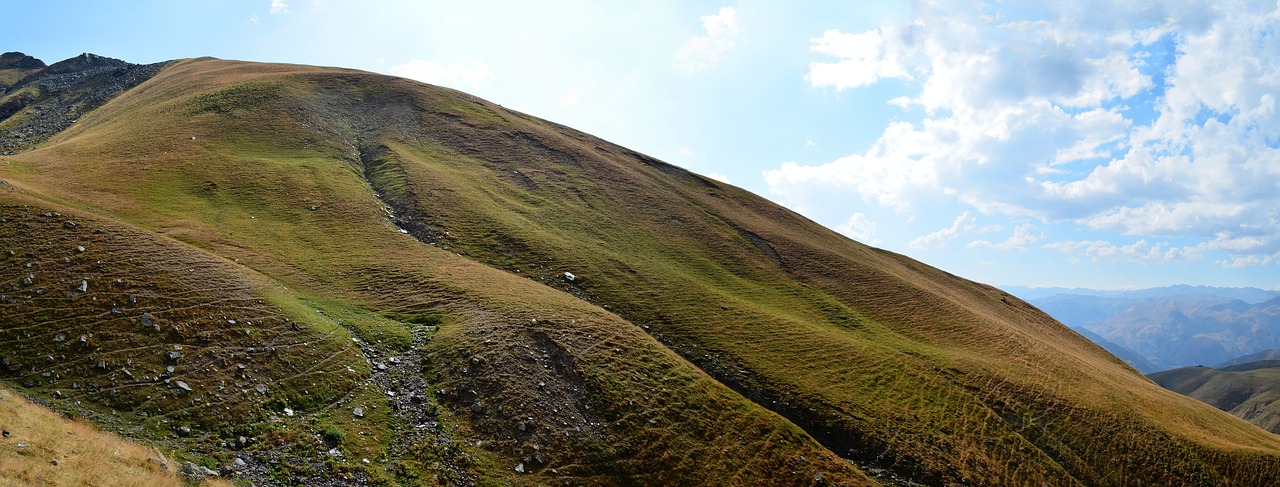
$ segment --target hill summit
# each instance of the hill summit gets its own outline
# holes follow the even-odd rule
[[[200,58],[143,66],[86,59],[31,72],[0,100],[22,106],[0,119],[0,140],[19,140],[0,161],[0,375],[23,392],[215,470],[261,484],[377,483],[381,484],[924,485],[1261,485],[1280,475],[1280,439],[1237,418],[1159,387],[1118,359],[1038,310],[1005,292],[845,238],[763,198],[589,135],[449,89],[356,70]],[[43,115],[64,103],[79,107],[73,124]],[[54,127],[32,138],[31,126]]]

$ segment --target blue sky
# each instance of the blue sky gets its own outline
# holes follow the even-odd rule
[[[86,51],[139,63],[198,56],[350,67],[450,86],[587,132],[761,194],[857,240],[906,254],[965,277],[993,284],[1111,288],[1147,287],[1179,283],[1280,289],[1280,46],[1278,2],[1140,1],[1016,2],[945,1],[921,2],[644,1],[456,2],[413,1],[257,0],[206,2],[22,2],[5,5],[7,23],[2,50],[19,50],[51,63]]]

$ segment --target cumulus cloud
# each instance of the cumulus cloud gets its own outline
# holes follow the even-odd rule
[[[718,13],[700,17],[705,33],[701,35],[690,38],[677,54],[676,59],[677,66],[687,72],[691,73],[708,67],[716,63],[722,55],[733,47],[740,30],[738,22],[738,15],[735,7],[723,7]]]
[[[970,212],[966,211],[956,218],[950,227],[941,229],[931,233],[918,237],[907,243],[908,247],[924,249],[940,247],[955,239],[961,234],[976,228],[976,218],[972,216]]]
[[[896,50],[885,49],[885,34],[878,29],[858,34],[852,34],[833,29],[825,32],[822,37],[811,39],[810,51],[835,58],[837,62],[816,62],[810,63],[806,79],[815,86],[830,86],[840,90],[873,84],[883,78],[910,78],[909,73],[896,57]]]
[[[496,75],[482,62],[473,62],[469,64],[455,63],[444,64],[439,62],[415,59],[405,63],[391,66],[389,71],[393,75],[413,79],[427,83],[455,87],[474,87],[483,86],[496,79]]]
[[[288,6],[285,1],[281,0],[272,0],[270,7],[270,14],[275,15],[289,14]]]
[[[1194,258],[1207,251],[1232,252],[1231,263],[1275,262],[1263,249],[1230,249],[1212,244],[1220,233],[1263,235],[1272,242],[1280,232],[1280,121],[1275,105],[1280,93],[1280,3],[1248,2],[1226,6],[1212,2],[1061,2],[1030,9],[1004,3],[946,1],[918,3],[914,19],[861,32],[829,30],[810,40],[811,61],[804,77],[809,84],[838,91],[858,89],[890,79],[904,80],[907,93],[887,101],[907,116],[888,123],[868,149],[816,165],[785,162],[763,174],[771,192],[782,200],[814,188],[842,188],[854,201],[871,202],[910,216],[920,198],[941,196],[992,216],[1015,216],[1076,225],[1082,230],[1150,238],[1123,245],[1100,244],[1071,248],[1097,260],[1124,259],[1150,262]],[[1175,246],[1159,240],[1168,238],[1197,239],[1205,245]],[[911,242],[915,246],[934,245],[928,234]],[[973,247],[1002,248],[1003,242],[973,243]],[[1036,243],[1008,244],[1010,250]]]
[[[1110,242],[1101,240],[1089,241],[1069,241],[1046,244],[1045,248],[1061,251],[1070,254],[1082,254],[1090,258],[1094,262],[1117,262],[1121,261],[1143,263],[1162,263],[1192,260],[1202,258],[1202,248],[1198,246],[1174,246],[1166,241],[1150,244],[1144,238],[1127,245],[1117,245]]]
[[[999,250],[1008,250],[1023,251],[1042,240],[1044,237],[1043,233],[1035,233],[1035,227],[1029,224],[1024,224],[1015,228],[1011,236],[1007,239],[1001,242],[994,242],[983,240],[979,240],[973,241],[966,245],[966,248],[983,248]]]

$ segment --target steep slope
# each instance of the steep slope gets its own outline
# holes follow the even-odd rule
[[[330,142],[291,126],[299,112],[276,112],[274,117],[231,122],[273,96],[312,95],[311,89],[276,77],[291,70],[344,78],[354,73],[324,69],[200,61],[167,71],[95,111],[62,135],[74,139],[4,160],[0,247],[14,250],[0,269],[8,294],[3,343],[11,380],[56,404],[196,456],[211,467],[230,464],[232,454],[249,460],[240,475],[256,482],[316,485],[335,477],[371,483],[486,483],[802,484],[813,482],[867,486],[870,480],[789,422],[722,386],[628,322],[569,295],[413,240],[393,226],[355,160],[305,147]],[[324,117],[357,126],[360,119]],[[275,133],[256,143],[245,136]],[[52,174],[70,176],[50,185]]]
[[[893,253],[858,244],[749,193],[693,174],[599,139],[449,90],[356,71],[200,59],[174,62],[34,150],[4,159],[0,172],[27,198],[96,215],[205,256],[217,256],[239,273],[258,277],[283,302],[324,302],[340,313],[374,317],[384,341],[409,342],[397,350],[358,350],[373,361],[394,353],[427,367],[428,374],[396,376],[400,382],[422,381],[469,456],[450,460],[462,471],[488,480],[548,482],[564,476],[592,483],[734,483],[867,482],[845,457],[886,481],[905,479],[931,485],[1123,485],[1136,481],[1165,485],[1257,485],[1280,474],[1280,439],[1231,416],[1156,386],[1122,362],[1022,301],[991,287],[967,281]],[[397,439],[361,450],[386,468],[364,473],[408,482],[430,478],[416,469],[450,448]],[[340,407],[308,406],[307,417],[351,431],[350,399]],[[357,399],[411,413],[422,409],[376,391]],[[411,324],[440,323],[426,341]],[[22,327],[43,330],[50,319],[32,317]]]
[[[1161,386],[1204,402],[1259,426],[1274,433],[1280,433],[1280,361],[1269,360],[1241,364],[1219,369],[1204,367],[1187,367],[1149,374],[1150,378]]]

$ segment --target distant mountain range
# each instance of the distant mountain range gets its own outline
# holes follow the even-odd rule
[[[1280,346],[1280,293],[1254,288],[1225,288],[1181,285],[1128,291],[1103,291],[1087,289],[1004,287],[1007,291],[1024,299],[1145,373],[1194,365],[1215,364]]]

